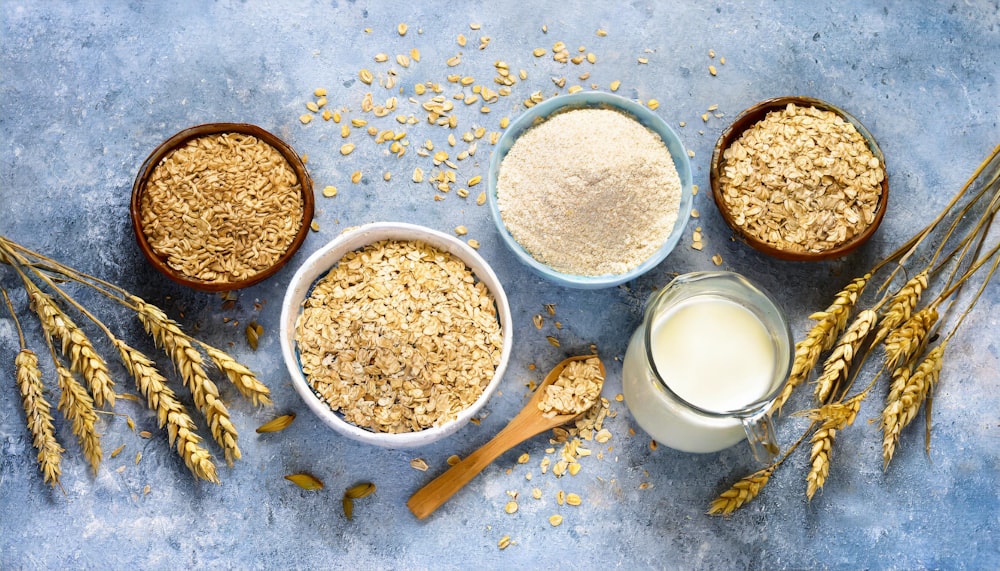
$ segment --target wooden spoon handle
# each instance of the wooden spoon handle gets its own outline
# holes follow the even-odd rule
[[[413,514],[420,519],[425,518],[446,502],[459,490],[469,482],[494,460],[508,450],[526,440],[552,427],[550,423],[542,423],[532,422],[532,418],[522,415],[512,420],[511,423],[485,444],[420,489],[408,500],[407,505]]]

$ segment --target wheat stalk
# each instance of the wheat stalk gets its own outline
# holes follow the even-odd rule
[[[817,321],[802,341],[796,343],[792,367],[783,389],[772,406],[772,410],[780,410],[790,397],[793,391],[807,379],[809,374],[818,362],[822,352],[831,348],[843,330],[852,311],[871,276],[870,273],[854,280],[837,293],[833,302],[826,310],[812,314],[809,318]]]
[[[214,363],[227,377],[240,393],[250,400],[256,406],[271,405],[270,392],[267,386],[258,380],[252,371],[234,359],[226,353],[209,345],[199,342]]]
[[[739,480],[735,484],[712,501],[707,514],[712,515],[729,515],[756,497],[767,483],[777,465],[771,465]]]
[[[27,426],[33,437],[33,445],[38,451],[37,459],[45,482],[54,487],[59,484],[61,473],[61,457],[64,450],[56,439],[50,405],[43,396],[44,388],[36,354],[28,349],[21,349],[15,358],[15,374],[26,417]]]
[[[842,385],[847,380],[853,360],[860,347],[876,323],[878,317],[876,311],[868,309],[861,311],[839,340],[824,364],[823,370],[816,382],[814,395],[818,403],[825,403],[836,388]]]
[[[881,317],[880,326],[872,343],[877,346],[887,335],[909,319],[913,310],[918,303],[922,293],[928,286],[929,269],[925,269],[909,280],[892,298],[886,310]]]
[[[238,433],[230,418],[229,412],[220,398],[217,386],[208,376],[203,366],[204,361],[202,357],[176,323],[171,320],[158,308],[147,303],[135,297],[137,315],[145,329],[164,350],[178,369],[186,387],[190,390],[195,404],[204,415],[207,421],[214,439],[223,450],[227,464],[232,468],[234,461],[241,458],[241,452],[238,446]]]
[[[69,359],[71,368],[85,379],[89,387],[96,407],[104,407],[106,403],[113,409],[115,402],[114,382],[109,375],[107,364],[96,351],[88,337],[52,299],[31,282],[26,281],[25,284],[31,300],[31,306],[38,317],[45,334],[49,337],[57,337],[60,341],[63,354]]]
[[[885,349],[886,369],[893,370],[909,361],[920,349],[927,337],[931,329],[938,320],[939,315],[935,303],[914,314],[900,326],[889,333],[885,340]]]
[[[122,361],[135,380],[140,393],[147,399],[148,408],[156,412],[160,428],[167,426],[169,443],[172,447],[176,444],[176,449],[188,468],[197,477],[215,483],[219,483],[216,469],[208,451],[199,445],[201,438],[195,433],[196,425],[167,384],[166,380],[149,358],[120,340],[114,338],[113,343],[120,353]]]
[[[58,382],[61,394],[57,407],[71,424],[73,433],[77,438],[86,459],[96,475],[103,456],[99,436],[96,430],[97,415],[94,402],[84,387],[73,376],[72,372],[63,366],[57,363],[56,368]]]
[[[806,494],[808,499],[812,499],[816,491],[824,486],[829,471],[833,443],[837,432],[852,424],[868,391],[866,390],[846,401],[828,404],[810,413],[812,420],[822,422],[811,438],[810,469],[806,476],[807,486]]]

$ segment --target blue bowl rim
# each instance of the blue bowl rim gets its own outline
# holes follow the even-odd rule
[[[502,134],[491,156],[487,186],[487,198],[494,223],[503,240],[519,260],[539,275],[565,286],[583,289],[595,289],[616,286],[636,278],[649,271],[661,263],[680,241],[693,206],[693,184],[689,157],[682,141],[675,131],[661,117],[639,103],[620,96],[598,91],[585,91],[572,94],[560,95],[537,104],[515,119]],[[502,161],[519,136],[524,132],[556,114],[585,108],[612,109],[626,114],[658,135],[667,147],[674,162],[681,184],[681,195],[677,220],[670,235],[655,253],[636,267],[626,273],[589,276],[560,272],[538,261],[514,239],[502,221],[497,202],[497,178]]]

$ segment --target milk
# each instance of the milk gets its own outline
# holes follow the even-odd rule
[[[652,298],[642,324],[632,336],[623,363],[623,390],[626,402],[635,420],[655,440],[677,450],[702,453],[719,451],[749,438],[756,457],[761,439],[752,435],[765,417],[770,401],[784,380],[790,361],[791,338],[783,317],[767,297],[738,275],[718,272],[694,274],[679,277]],[[774,441],[769,433],[764,439]]]
[[[661,377],[676,395],[697,407],[714,412],[726,412],[740,409],[762,398],[769,392],[775,365],[772,344],[768,332],[758,318],[741,305],[721,297],[704,295],[691,298],[659,316],[653,323],[651,345],[654,364]]]

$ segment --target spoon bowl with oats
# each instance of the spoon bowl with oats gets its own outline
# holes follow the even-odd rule
[[[551,370],[519,413],[492,439],[417,491],[407,502],[407,506],[417,518],[424,519],[442,505],[498,457],[515,446],[541,433],[568,423],[580,417],[599,401],[605,377],[605,367],[597,355],[581,355],[565,359]]]

